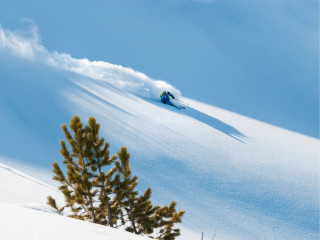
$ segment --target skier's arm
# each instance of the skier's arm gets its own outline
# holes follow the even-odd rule
[[[175,98],[173,94],[169,93],[169,94],[172,98],[173,100]]]

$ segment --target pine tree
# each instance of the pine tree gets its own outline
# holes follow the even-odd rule
[[[99,137],[100,124],[96,122],[95,118],[91,117],[88,122],[88,127],[87,125],[85,129],[88,135],[88,139],[92,144],[92,154],[89,159],[91,163],[91,168],[94,173],[97,169],[97,174],[95,174],[96,185],[97,185],[100,191],[99,199],[100,201],[99,210],[99,214],[98,218],[100,223],[107,224],[112,227],[116,221],[114,217],[116,210],[116,206],[112,204],[110,194],[112,194],[112,184],[113,186],[112,178],[116,170],[115,166],[106,173],[103,171],[103,167],[111,165],[116,159],[116,156],[114,155],[109,159],[110,153],[108,149],[110,144],[103,139]],[[105,216],[107,216],[107,221],[105,220]]]
[[[65,206],[59,207],[53,197],[47,196],[48,204],[52,207],[61,215],[67,207],[70,211],[69,217],[93,222],[114,227],[125,226],[127,231],[148,236],[160,240],[171,240],[180,235],[180,229],[174,229],[174,223],[180,223],[185,211],[176,212],[176,202],[174,201],[168,206],[163,206],[153,205],[150,200],[152,192],[151,188],[148,188],[141,197],[136,189],[138,177],[133,175],[130,164],[130,155],[124,146],[117,154],[120,161],[114,161],[118,158],[114,155],[110,157],[109,147],[109,143],[99,136],[100,126],[92,116],[88,121],[88,125],[84,126],[77,115],[70,120],[70,126],[72,133],[68,129],[63,123],[62,128],[67,142],[71,148],[71,153],[64,140],[59,141],[61,146],[60,152],[63,157],[63,163],[66,167],[66,173],[64,173],[57,162],[53,163],[54,180],[60,182],[59,190],[62,192],[65,198]]]
[[[97,218],[96,214],[97,208],[94,206],[95,202],[95,197],[98,191],[96,189],[96,185],[93,179],[94,174],[93,174],[90,161],[92,153],[91,149],[93,144],[88,140],[87,133],[83,127],[83,125],[78,116],[74,116],[71,120],[70,127],[73,132],[73,137],[69,132],[65,124],[62,125],[63,132],[68,142],[72,149],[72,153],[71,154],[67,148],[64,140],[60,140],[61,147],[60,152],[63,157],[63,164],[65,164],[67,168],[67,176],[65,176],[57,162],[53,162],[53,171],[55,175],[53,179],[60,182],[62,184],[59,188],[65,196],[66,206],[72,209],[72,213],[70,217],[86,220],[91,220],[95,223],[97,223]]]
[[[131,222],[131,226],[126,228],[126,230],[138,234],[134,212],[134,205],[133,205],[135,198],[138,193],[134,190],[137,185],[137,176],[132,177],[131,172],[131,168],[129,163],[130,155],[125,147],[122,147],[118,154],[119,160],[120,158],[121,164],[119,161],[115,162],[116,167],[118,174],[117,179],[116,177],[117,186],[116,190],[117,196],[118,201],[121,202],[128,214],[129,221]],[[122,201],[123,199],[127,199],[123,202]]]
[[[152,234],[157,226],[155,224],[155,220],[154,222],[153,217],[156,212],[160,207],[158,205],[154,206],[153,205],[150,199],[152,191],[149,187],[144,193],[144,194],[135,199],[134,206],[135,204],[134,213],[136,217],[138,232],[140,234]]]
[[[182,219],[183,214],[184,215],[185,211],[181,210],[182,211],[177,212],[176,207],[177,202],[173,201],[172,201],[169,207],[166,206],[159,208],[156,212],[154,217],[155,221],[154,226],[161,228],[157,237],[157,239],[162,240],[174,240],[176,236],[180,236],[180,229],[175,229],[173,228],[175,223],[181,223]]]
[[[88,140],[87,133],[83,127],[83,125],[78,116],[74,116],[70,123],[70,127],[73,132],[73,137],[69,132],[66,125],[62,125],[63,132],[68,142],[72,149],[72,153],[71,156],[67,149],[64,140],[61,141],[61,149],[60,151],[64,158],[63,163],[67,164],[68,172],[67,172],[69,180],[74,185],[75,195],[75,201],[82,206],[85,211],[83,214],[85,219],[91,219],[95,223],[97,222],[96,209],[94,205],[95,201],[94,199],[98,191],[95,189],[96,185],[95,182],[91,181],[93,177],[93,173],[90,168],[92,164],[89,160],[92,156],[92,152],[91,150],[93,143]],[[72,158],[75,158],[79,161],[75,162]]]
[[[165,206],[161,207],[157,205],[153,206],[150,200],[152,191],[149,187],[144,193],[144,195],[138,197],[138,192],[134,191],[137,184],[137,176],[132,176],[131,169],[129,161],[130,155],[125,147],[122,147],[118,154],[120,160],[115,163],[118,174],[116,177],[117,187],[116,192],[120,201],[127,213],[128,220],[131,224],[125,230],[138,234],[151,235],[155,230],[160,228],[157,239],[170,240],[175,239],[175,237],[180,235],[180,229],[173,229],[174,223],[180,223],[185,212],[183,210],[179,212],[176,211],[176,201],[172,202],[169,207]]]

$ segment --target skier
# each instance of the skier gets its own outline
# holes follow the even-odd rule
[[[163,93],[162,91],[160,95],[161,101],[162,103],[167,104],[171,106],[175,106],[170,100],[170,96],[173,100],[174,99],[174,95],[169,92],[163,91]]]

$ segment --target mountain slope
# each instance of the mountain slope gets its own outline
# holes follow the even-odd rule
[[[101,125],[101,134],[110,144],[110,150],[113,155],[123,146],[127,146],[130,153],[133,171],[139,178],[139,189],[143,192],[149,185],[153,190],[153,200],[162,204],[167,204],[174,199],[178,201],[178,209],[183,208],[186,212],[182,227],[182,239],[193,239],[203,231],[209,234],[216,232],[216,239],[316,239],[319,231],[319,191],[318,140],[264,123],[187,98],[181,99],[190,104],[184,112],[155,101],[160,91],[169,89],[180,98],[180,92],[176,89],[163,81],[155,81],[142,74],[129,69],[101,62],[91,62],[85,59],[75,59],[66,54],[50,53],[37,41],[5,35],[7,43],[0,53],[1,90],[0,99],[0,138],[2,161],[8,165],[17,164],[4,159],[14,159],[28,165],[50,169],[52,161],[60,161],[59,150],[59,141],[63,136],[60,126],[63,122],[68,124],[71,117],[77,113],[85,123],[90,116],[94,116]],[[12,191],[0,185],[5,194],[0,198],[0,202],[7,202],[3,196],[12,196]],[[23,188],[13,180],[12,189],[16,192]],[[38,189],[33,189],[29,193],[43,198]],[[30,201],[22,196],[21,203],[33,203],[39,200]],[[16,46],[23,47],[30,51],[23,51]],[[10,44],[10,39],[21,44]],[[4,174],[2,182],[8,181]],[[46,221],[52,221],[45,217]]]
[[[50,207],[46,205],[46,197],[51,194],[62,201],[62,197],[56,189],[36,179],[3,164],[0,164],[0,187],[1,191],[0,196],[0,207],[1,215],[0,222],[1,228],[0,235],[3,240],[21,239],[30,240],[37,240],[46,239],[50,240],[63,239],[97,239],[128,240],[134,239],[138,240],[149,239],[123,231],[77,220],[57,215]],[[14,183],[13,186],[7,183]]]

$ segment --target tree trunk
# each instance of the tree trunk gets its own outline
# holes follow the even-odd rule
[[[106,204],[107,205],[108,217],[109,226],[112,227],[113,227],[112,216],[110,201],[108,200]],[[105,182],[104,184],[105,179],[104,179],[101,181],[102,185],[102,189],[101,189],[103,197],[106,198],[107,196],[107,195],[105,191]],[[100,161],[98,159],[98,168],[100,176],[102,174],[102,170],[100,165]],[[103,207],[105,207],[104,205]]]
[[[91,214],[93,219],[93,223],[97,223],[96,215],[95,214],[93,203],[92,196],[89,195],[91,194],[90,191],[88,191],[89,202],[90,204],[91,210]]]
[[[108,214],[109,226],[112,227],[113,227],[112,216],[111,207],[109,201],[107,204]]]
[[[128,193],[126,193],[126,196],[128,200],[130,209],[130,213],[132,226],[134,230],[134,233],[137,234],[138,234],[138,232],[135,225],[135,218],[133,212],[133,207]]]

